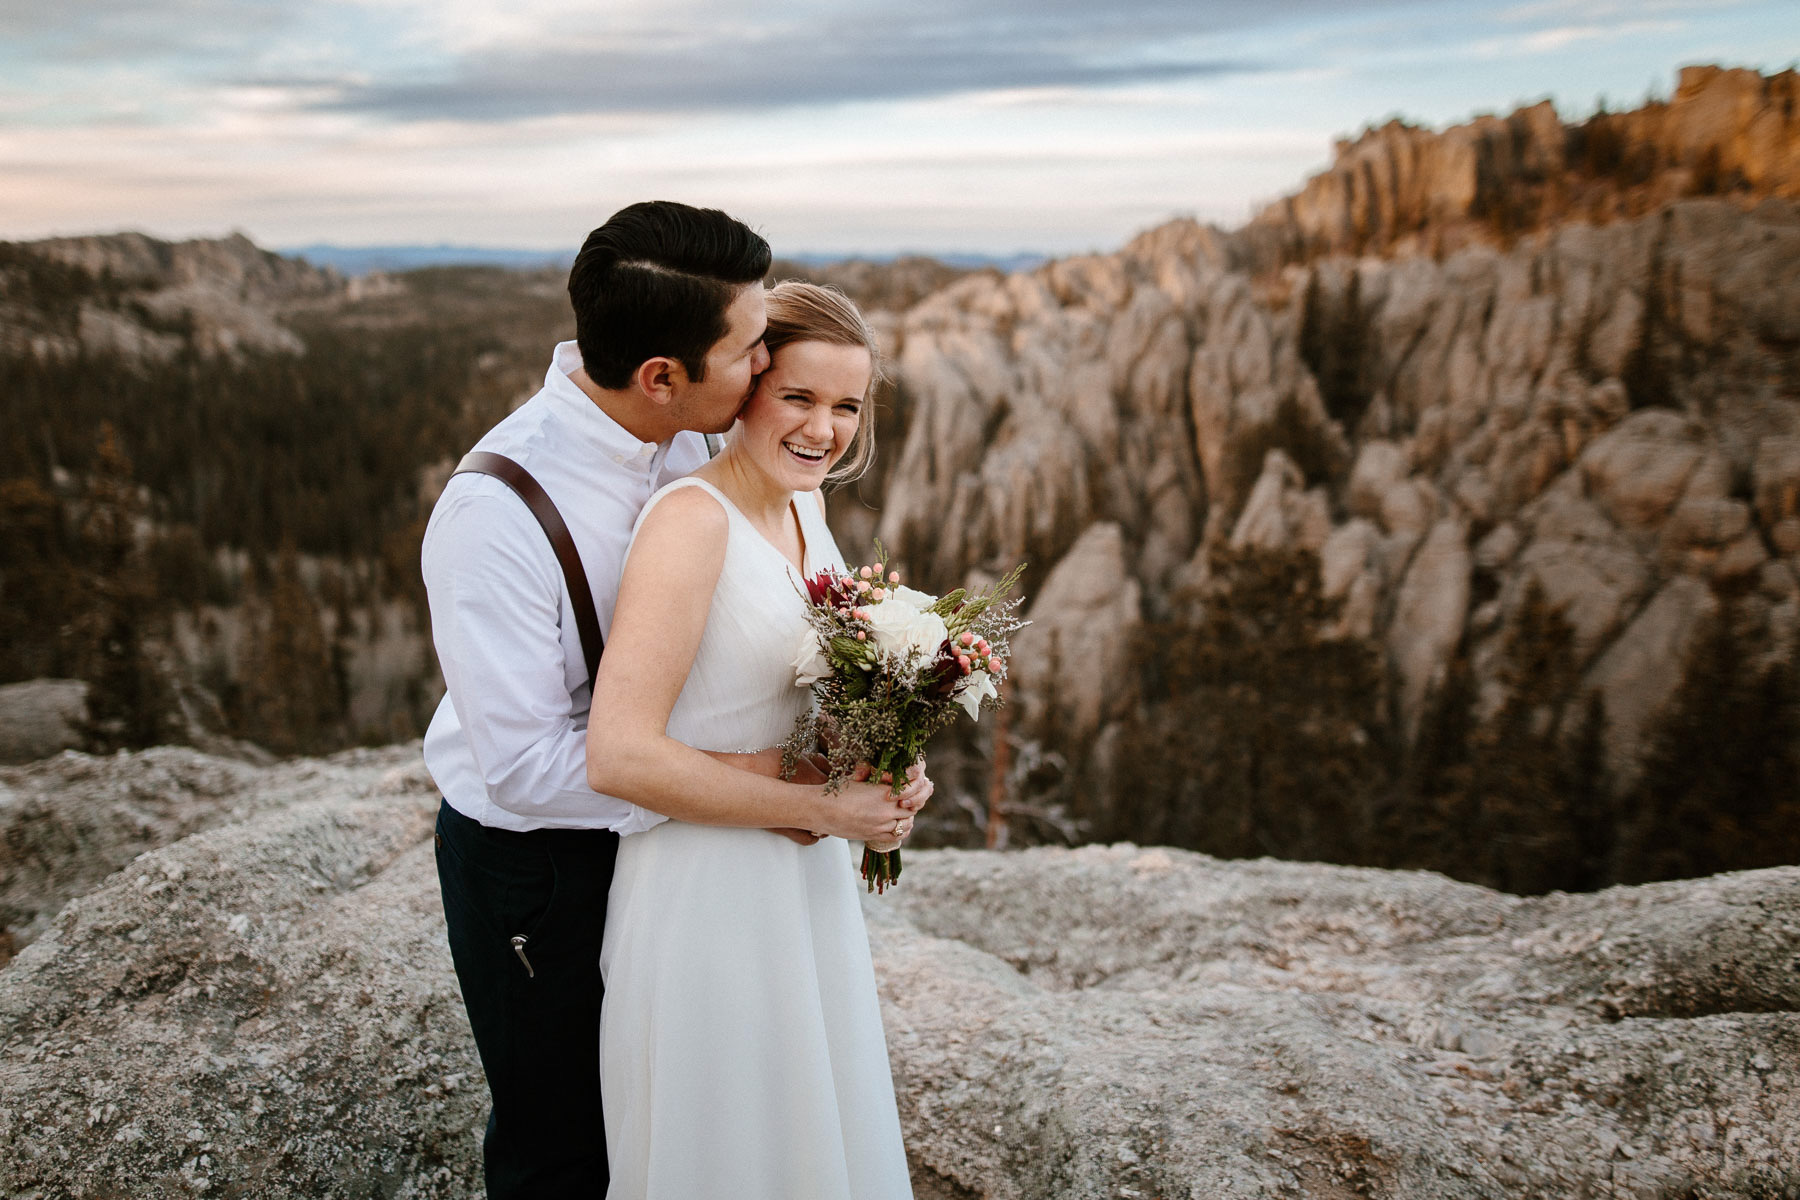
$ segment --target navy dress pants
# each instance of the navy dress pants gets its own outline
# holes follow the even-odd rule
[[[603,986],[599,965],[608,896],[619,838],[609,831],[561,830],[514,832],[485,827],[443,803],[436,825],[436,858],[452,957],[493,1103],[483,1144],[487,1195],[494,1200],[604,1200],[608,1177],[598,1066],[598,1032]]]

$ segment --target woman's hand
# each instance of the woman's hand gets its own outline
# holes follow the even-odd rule
[[[901,803],[916,815],[935,792],[935,784],[927,777],[924,759],[906,768],[906,775],[909,782],[900,794]]]
[[[836,792],[820,792],[826,807],[826,818],[814,831],[864,843],[901,838],[912,829],[912,811],[902,806],[888,784],[868,780],[866,768],[858,771],[859,780],[844,782]]]
[[[848,840],[861,841],[881,853],[896,849],[912,831],[916,813],[932,795],[935,786],[925,773],[921,762],[907,769],[907,785],[897,794],[891,791],[892,775],[886,772],[878,783],[868,783],[873,768],[867,764],[860,764],[853,773],[854,783],[841,791],[840,796],[856,788],[864,798],[857,817],[863,820],[876,822],[874,831],[858,834],[838,833]],[[822,755],[802,756],[792,780],[799,783],[822,783],[826,778],[827,763]],[[829,835],[826,831],[782,828],[771,830],[803,846],[808,846]],[[869,807],[866,800],[876,796],[883,802]]]
[[[894,796],[897,802],[910,813],[917,814],[934,792],[936,786],[925,773],[925,764],[922,760],[906,768],[907,784]],[[868,779],[873,770],[869,764],[858,764],[852,776],[859,781]],[[891,772],[883,772],[880,783],[891,785],[894,780]]]

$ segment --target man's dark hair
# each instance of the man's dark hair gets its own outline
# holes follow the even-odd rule
[[[624,388],[642,362],[661,355],[678,360],[694,382],[704,380],[706,354],[728,331],[726,311],[742,287],[763,279],[771,264],[771,249],[762,237],[724,212],[665,201],[635,203],[619,211],[588,236],[570,271],[569,292],[576,320],[576,338],[587,374],[603,388]]]

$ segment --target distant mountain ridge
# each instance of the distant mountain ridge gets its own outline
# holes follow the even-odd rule
[[[527,270],[546,269],[567,270],[577,253],[574,248],[548,250],[444,243],[355,246],[315,242],[304,246],[277,248],[276,253],[355,277],[377,272],[397,272],[439,266],[491,266]],[[863,263],[881,266],[926,259],[960,270],[994,269],[1004,273],[1034,269],[1049,260],[1047,255],[1030,252],[993,255],[966,252],[937,254],[910,251],[887,254],[823,253],[781,254],[783,261],[810,268],[830,267],[848,263]]]
[[[449,243],[392,245],[349,246],[326,243],[314,243],[303,246],[282,248],[277,252],[292,258],[302,259],[316,266],[332,268],[347,276],[356,277],[376,272],[397,272],[439,266],[491,266],[525,270],[548,269],[566,270],[573,262],[575,250],[540,250],[503,247],[457,245]]]

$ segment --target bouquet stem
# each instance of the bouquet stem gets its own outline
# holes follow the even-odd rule
[[[897,882],[902,870],[901,855],[899,848],[884,853],[865,848],[862,862],[861,873],[870,892],[883,893],[887,887]]]
[[[888,886],[896,884],[902,869],[899,845],[889,851],[871,850],[865,845],[861,871],[867,890],[882,894]],[[921,757],[921,748],[916,740],[910,739],[906,744],[891,748],[881,755],[872,772],[872,777],[891,781],[892,794],[898,795],[904,788],[907,780],[905,772],[910,764],[918,762]]]

